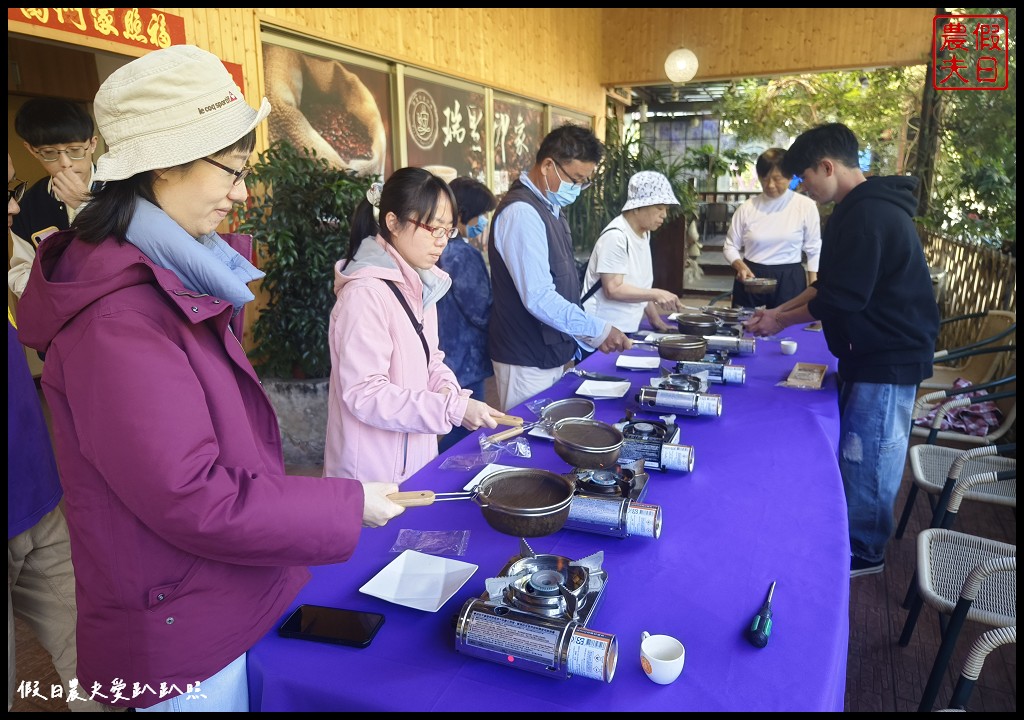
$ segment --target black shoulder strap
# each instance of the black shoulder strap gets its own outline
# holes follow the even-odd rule
[[[412,311],[401,292],[393,281],[386,280],[382,280],[388,285],[399,301],[420,338],[428,365],[430,360],[430,352],[423,331],[423,325],[415,317]]]
[[[602,281],[599,275],[597,282],[589,288],[587,292],[582,296],[580,301],[581,305],[584,303],[602,287]],[[598,240],[608,231],[613,229],[618,230],[618,228],[609,228],[599,236]],[[628,256],[628,237],[626,237],[626,251]],[[619,232],[623,232],[620,229]],[[625,236],[624,231],[623,234]]]
[[[602,280],[599,276],[597,280],[581,298],[581,305],[584,303],[601,288]]]

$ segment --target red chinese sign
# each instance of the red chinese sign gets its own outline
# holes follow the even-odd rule
[[[184,19],[168,13],[147,8],[8,8],[8,21],[16,21],[133,46],[150,50],[186,43]]]
[[[933,19],[933,87],[937,90],[1004,90],[1008,88],[1008,18],[1003,15],[936,15]]]

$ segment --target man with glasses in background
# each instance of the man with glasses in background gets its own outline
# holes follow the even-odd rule
[[[54,232],[66,230],[88,198],[93,172],[93,157],[97,144],[93,118],[81,104],[58,98],[31,98],[22,105],[15,116],[15,130],[26,148],[40,163],[47,175],[32,185],[20,201],[21,213],[15,216],[11,230],[12,248],[8,277],[10,290],[19,298],[24,292],[39,242]]]
[[[534,165],[514,182],[498,206],[492,222],[492,239],[488,246],[494,298],[489,334],[488,348],[493,363],[500,407],[506,411],[551,386],[562,376],[567,363],[596,348],[606,353],[628,349],[632,343],[620,329],[581,309],[579,275],[575,261],[571,231],[563,211],[591,184],[590,180],[605,150],[591,130],[569,123],[550,132],[541,143]]]

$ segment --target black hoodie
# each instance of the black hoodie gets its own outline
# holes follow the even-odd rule
[[[816,298],[809,303],[810,314],[821,321],[829,349],[838,359],[839,374],[843,381],[903,384],[917,384],[932,374],[932,363],[939,324],[939,312],[933,293],[931,278],[913,218],[918,203],[914,193],[918,179],[909,176],[871,177],[850,191],[834,209],[823,233]]]

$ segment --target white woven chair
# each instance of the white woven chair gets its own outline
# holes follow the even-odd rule
[[[1001,445],[983,446],[964,450],[941,445],[926,444],[911,446],[909,453],[913,482],[907,497],[895,534],[896,539],[903,536],[919,490],[939,498],[934,504],[933,519],[936,512],[943,514],[952,489],[959,478],[991,472],[1015,470],[1015,458],[1002,456],[1016,452],[1016,443],[1009,443]],[[968,500],[984,502],[1016,508],[1016,477],[1004,481],[977,485],[964,496]],[[931,527],[940,527],[940,522],[932,522]]]
[[[958,377],[962,377],[976,384],[984,383],[998,376],[1014,363],[1015,349],[1008,348],[1011,352],[1002,351],[990,352],[976,352],[999,342],[1012,346],[1015,341],[1015,312],[994,310],[978,313],[973,313],[943,320],[943,325],[958,321],[979,319],[977,332],[968,344],[956,348],[938,350],[934,356],[933,375],[921,382],[921,388],[932,389],[951,388]]]
[[[942,636],[942,641],[918,710],[923,713],[931,710],[964,621],[970,620],[994,627],[1007,627],[1016,625],[1016,546],[942,528],[930,528],[918,535],[917,582],[918,593],[914,599],[899,641],[900,646],[908,645],[921,610],[925,603],[950,617]]]
[[[978,385],[974,385],[962,388],[939,390],[920,396],[915,402],[911,415],[915,419],[926,416],[934,407],[939,406],[939,410],[929,427],[911,426],[911,435],[917,437],[925,437],[929,443],[934,444],[938,442],[977,445],[990,445],[998,443],[1015,424],[1016,412],[1015,374]],[[991,429],[985,436],[977,436],[953,430],[942,430],[941,425],[947,414],[957,408],[966,407],[984,401],[994,401],[1003,414],[1002,422],[998,427]],[[973,398],[968,395],[979,390],[995,391],[988,395]]]
[[[966,710],[966,705],[974,686],[979,678],[985,662],[989,654],[998,647],[1016,642],[1016,626],[1011,627],[998,627],[987,631],[977,638],[965,660],[961,673],[953,692],[947,710],[962,711]]]

